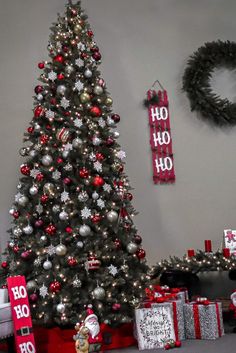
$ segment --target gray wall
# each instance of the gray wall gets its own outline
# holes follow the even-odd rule
[[[121,134],[120,143],[127,153],[127,164],[126,171],[134,188],[134,205],[140,213],[136,218],[136,224],[143,238],[149,262],[153,264],[158,260],[172,254],[182,255],[188,247],[202,248],[204,239],[212,239],[215,249],[221,245],[222,233],[225,227],[236,228],[236,168],[235,164],[236,128],[226,130],[214,128],[197,119],[195,114],[190,112],[187,98],[181,91],[181,78],[189,55],[205,42],[218,39],[235,41],[236,25],[235,19],[236,1],[229,0],[84,0],[83,4],[95,33],[95,38],[103,55],[101,71],[114,100],[114,109],[122,118],[119,128]],[[12,0],[2,1],[0,8],[0,105],[1,109],[0,148],[0,184],[1,188],[0,209],[0,229],[2,247],[7,238],[6,232],[10,221],[8,210],[14,197],[18,178],[17,170],[21,162],[18,151],[22,144],[22,138],[31,116],[33,88],[36,83],[38,74],[37,63],[47,58],[47,44],[50,24],[56,19],[56,14],[64,9],[64,0]],[[157,77],[164,84],[169,95],[176,178],[175,185],[153,185],[151,177],[151,160],[147,111],[142,108],[142,102],[146,91]],[[214,83],[216,89],[225,96],[235,97],[234,73],[220,72]]]

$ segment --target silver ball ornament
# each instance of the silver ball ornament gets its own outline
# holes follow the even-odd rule
[[[64,95],[66,91],[66,87],[63,85],[59,85],[57,88],[57,93],[61,95]]]
[[[23,232],[27,235],[29,235],[33,233],[33,227],[31,225],[27,225],[27,226],[23,228]]]
[[[82,241],[78,241],[76,244],[77,248],[82,249],[84,245]]]
[[[118,213],[116,211],[112,210],[107,213],[107,218],[109,222],[113,223],[117,221],[118,219]]]
[[[103,88],[101,86],[97,85],[96,84],[93,90],[96,95],[101,95],[103,92]]]
[[[17,227],[14,227],[12,231],[15,236],[17,237],[21,236],[23,232],[22,230],[19,226],[15,226]]]
[[[32,149],[29,153],[29,156],[32,158],[36,157],[38,153],[37,152],[37,151],[33,149],[33,151]]]
[[[65,304],[61,303],[57,305],[56,309],[58,313],[62,313],[61,314],[65,312]]]
[[[42,164],[45,166],[50,166],[52,164],[53,160],[53,158],[49,155],[44,155],[42,158]]]
[[[59,256],[63,256],[67,253],[67,249],[65,245],[61,244],[60,244],[56,246],[56,254]]]
[[[72,65],[67,65],[65,68],[65,71],[69,76],[72,72],[73,74],[74,69]]]
[[[35,195],[38,194],[38,190],[37,186],[34,185],[30,187],[29,192],[31,195]]]
[[[42,101],[44,97],[43,96],[40,92],[36,97],[38,101]]]
[[[47,236],[43,235],[40,237],[40,240],[41,244],[45,244],[47,241]]]
[[[52,211],[55,213],[61,212],[60,211],[60,206],[59,205],[55,205],[52,207]]]
[[[69,216],[67,212],[63,211],[59,213],[59,219],[64,221],[67,220],[68,220]]]
[[[92,71],[88,69],[86,69],[84,73],[84,76],[87,78],[91,78],[92,76]]]
[[[90,235],[91,231],[91,228],[87,225],[84,225],[80,226],[79,230],[79,234],[82,236],[86,236]]]
[[[132,242],[127,245],[127,250],[130,254],[134,254],[137,250],[138,248],[137,244],[136,244]]]
[[[41,126],[37,123],[34,124],[34,129],[35,131],[39,131],[41,128]]]
[[[120,134],[118,131],[114,131],[113,134],[114,138],[117,138],[115,139],[119,138]]]
[[[9,214],[12,215],[13,215],[16,210],[15,208],[11,208],[9,211]]]
[[[48,260],[46,260],[43,264],[43,268],[46,270],[50,270],[52,267],[52,262]]]
[[[64,150],[62,153],[62,157],[65,159],[68,158],[70,151],[68,150]]]
[[[93,192],[92,196],[93,200],[97,200],[99,198],[99,194],[97,192]]]
[[[31,280],[27,282],[26,287],[26,288],[28,292],[32,292],[36,290],[38,287],[37,283],[35,282],[37,281]]]
[[[100,300],[104,299],[106,294],[104,288],[100,287],[98,287],[94,289],[93,293],[94,297],[98,300]]]
[[[79,138],[75,138],[72,142],[72,144],[73,148],[77,149],[81,147],[83,143],[82,139]]]
[[[24,195],[20,197],[18,201],[18,204],[22,206],[26,206],[29,201],[28,197],[27,197]]]
[[[82,283],[80,279],[77,278],[73,280],[75,281],[72,282],[73,287],[76,288],[80,288],[82,285]]]
[[[102,141],[99,137],[95,136],[94,136],[92,140],[93,145],[96,146],[100,145]]]

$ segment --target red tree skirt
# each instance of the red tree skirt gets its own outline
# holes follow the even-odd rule
[[[74,345],[73,336],[77,332],[73,329],[61,329],[57,327],[53,328],[46,328],[42,327],[34,326],[34,331],[36,346],[37,353],[58,353],[62,352],[71,353],[75,353],[75,349]],[[104,342],[101,350],[117,349],[124,348],[129,346],[136,345],[136,341],[133,335],[133,323],[129,323],[121,325],[117,328],[112,328],[104,324],[100,325],[103,338]],[[0,345],[0,349],[5,351],[7,346]]]

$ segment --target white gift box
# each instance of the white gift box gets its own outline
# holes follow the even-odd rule
[[[13,335],[13,325],[11,309],[11,305],[10,303],[6,303],[4,304],[0,304],[0,339],[3,339],[12,335]]]
[[[0,289],[0,304],[8,303],[9,299],[8,301],[8,290],[6,289]]]
[[[174,326],[172,316],[172,309],[170,303],[164,303],[156,307],[135,309],[135,319],[137,336],[138,346],[140,350],[146,349],[150,349],[163,348],[167,341],[174,340],[176,339],[174,330]]]

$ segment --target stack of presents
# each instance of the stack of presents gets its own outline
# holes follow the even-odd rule
[[[188,291],[184,288],[170,288],[166,286],[153,286],[152,289],[146,288],[146,298],[135,311],[135,332],[138,344],[140,350],[146,349],[163,348],[168,349],[181,346],[181,341],[188,339],[216,339],[222,336],[224,332],[222,313],[222,305],[220,302],[210,301],[206,298],[196,298],[195,301],[189,302]]]

